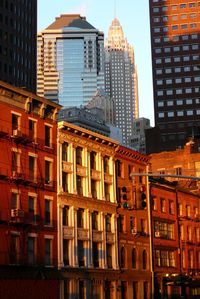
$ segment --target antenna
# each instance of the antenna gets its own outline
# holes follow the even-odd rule
[[[117,0],[114,0],[114,18],[116,18],[116,4]]]

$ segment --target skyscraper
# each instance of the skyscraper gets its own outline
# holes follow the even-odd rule
[[[187,0],[183,1],[171,0],[160,1],[156,0],[150,0],[150,14],[151,36],[152,58],[154,96],[155,124],[160,130],[163,150],[172,150],[184,144],[188,137],[194,135],[196,131],[199,131],[200,123],[199,117],[200,115],[200,1],[194,0]]]
[[[11,84],[19,87],[23,87],[30,91],[35,92],[36,90],[36,51],[37,29],[37,0],[22,1],[2,0],[0,2],[0,80],[4,81]]]
[[[108,37],[105,44],[105,88],[107,93],[113,101],[114,105],[115,125],[122,130],[123,142],[125,144],[130,145],[130,139],[132,131],[132,127],[133,119],[138,117],[138,100],[137,77],[137,72],[134,60],[134,50],[132,46],[128,42],[124,35],[123,31],[118,19],[114,18],[109,29],[108,33]]]
[[[103,50],[104,34],[99,31],[86,21],[86,18],[79,15],[60,15],[53,23],[40,33],[38,34],[38,38],[37,87],[37,92],[40,96],[44,96],[49,99],[55,101],[59,101],[60,104],[66,107],[85,105],[95,94],[98,88],[104,88]]]

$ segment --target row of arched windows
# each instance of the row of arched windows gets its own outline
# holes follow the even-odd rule
[[[125,268],[126,266],[129,262],[126,257],[126,251],[125,247],[122,246],[120,252],[120,264],[121,268]],[[138,257],[137,250],[134,248],[133,247],[131,254],[131,264],[133,269],[136,269],[137,267],[137,263]],[[142,269],[147,269],[147,253],[145,249],[142,252]]]

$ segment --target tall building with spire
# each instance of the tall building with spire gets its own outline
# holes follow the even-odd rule
[[[43,96],[53,101],[55,101],[66,107],[86,105],[96,93],[97,89],[104,88],[104,65],[103,61],[104,41],[104,34],[98,30],[85,20],[87,18],[74,14],[65,14],[56,18],[55,21],[44,30],[38,34],[38,49],[37,72],[37,91],[38,95]]]
[[[132,132],[132,124],[134,119],[138,117],[138,95],[137,72],[134,59],[134,50],[125,37],[123,30],[118,19],[114,18],[112,22],[108,32],[108,36],[105,43],[105,88],[107,93],[113,101],[114,105],[115,125],[121,129],[123,138],[123,144],[130,145],[130,140]]]

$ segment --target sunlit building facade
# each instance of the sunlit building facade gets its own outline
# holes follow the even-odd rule
[[[138,118],[138,97],[137,70],[135,65],[134,56],[134,50],[132,46],[128,42],[124,35],[122,28],[117,18],[115,18],[112,22],[108,32],[108,36],[105,45],[105,88],[107,93],[110,97],[114,103],[114,107],[115,125],[121,129],[123,138],[123,144],[130,145],[130,138],[132,130],[132,123],[134,118]]]
[[[118,145],[116,141],[96,133],[66,122],[59,122],[58,141],[58,237],[58,258],[59,268],[61,269],[63,278],[61,298],[74,298],[75,294],[78,298],[97,298],[118,299],[117,294],[119,274],[118,255],[117,219],[116,210],[117,205],[116,196],[115,164],[114,160],[115,150]]]
[[[184,145],[188,136],[196,135],[196,129],[199,134],[199,128],[200,124],[199,119],[200,111],[199,107],[200,101],[199,97],[200,89],[200,54],[200,14],[200,1],[195,0],[193,1],[188,0],[182,1],[170,0],[164,1],[150,0],[150,15],[151,37],[154,96],[155,124],[160,129],[162,145],[163,150],[173,150],[178,147]]]
[[[104,88],[103,52],[103,47],[104,37],[103,33],[99,31],[86,21],[85,17],[81,17],[80,15],[60,15],[53,23],[40,33],[38,35],[38,49],[37,72],[37,91],[38,95],[43,96],[66,107],[85,105],[95,94],[98,88]]]

